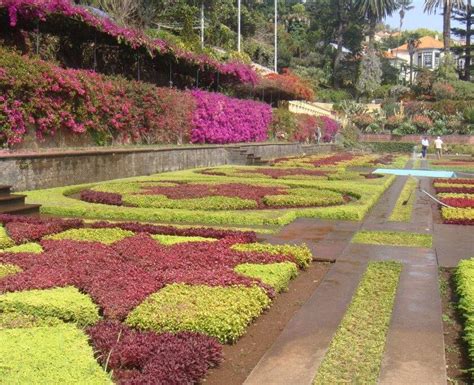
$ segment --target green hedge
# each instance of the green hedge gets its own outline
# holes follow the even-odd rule
[[[0,295],[0,312],[11,312],[32,315],[41,318],[55,317],[67,322],[75,322],[82,326],[91,325],[97,322],[100,318],[98,313],[99,309],[92,301],[89,295],[82,294],[75,287],[66,287],[41,290],[33,290],[8,293]]]
[[[353,236],[351,243],[357,243],[379,245],[402,246],[411,247],[432,248],[432,235],[428,234],[388,231],[359,231]]]
[[[261,264],[252,264],[248,263],[239,265],[234,269],[239,274],[253,278],[260,279],[262,282],[271,286],[278,292],[286,291],[288,288],[289,281],[298,275],[298,269],[295,263],[289,262],[281,262],[283,263]]]
[[[414,148],[415,144],[411,143],[399,142],[389,141],[387,142],[363,142],[363,144],[369,146],[373,151],[381,153],[412,153]]]
[[[387,261],[383,262],[369,262],[367,269],[355,293],[343,319],[318,370],[314,381],[314,385],[339,384],[376,384],[378,378],[394,302],[402,265],[396,262]]]
[[[3,250],[0,250],[0,254],[1,252],[10,253],[29,253],[38,254],[43,252],[43,248],[39,244],[35,243],[25,243],[27,244],[23,244],[7,248]]]
[[[91,184],[32,191],[27,193],[28,197],[28,203],[37,203],[42,205],[41,210],[42,214],[55,215],[65,217],[78,217],[94,219],[119,220],[133,220],[149,222],[174,223],[196,223],[208,225],[233,225],[248,226],[261,225],[280,226],[288,224],[300,217],[349,220],[361,220],[395,179],[393,175],[378,179],[354,181],[300,180],[280,180],[273,186],[280,185],[288,186],[292,188],[309,188],[315,191],[322,189],[329,190],[353,196],[356,200],[339,206],[308,208],[300,208],[280,210],[276,209],[255,210],[215,211],[171,209],[159,209],[123,207],[89,203],[68,197],[82,190],[95,187]],[[193,170],[183,171],[137,178],[132,179],[136,181],[155,181],[160,178],[164,180],[195,181],[203,176],[196,176]],[[220,176],[214,177],[210,176],[205,178],[205,182],[213,181],[242,183],[242,178],[224,177]]]
[[[93,351],[88,342],[88,338],[83,332],[72,325],[64,325],[49,327],[21,328],[0,330],[0,382],[4,384],[33,384],[37,385],[70,384],[105,385],[113,383],[107,374],[95,360]]]
[[[175,244],[191,242],[212,242],[216,241],[216,239],[196,236],[175,236],[158,234],[156,235],[152,235],[152,238],[156,240],[160,243],[164,245],[170,245],[170,246]]]
[[[458,265],[455,272],[454,279],[455,279],[457,292],[459,296],[459,302],[458,307],[463,315],[464,319],[464,338],[467,343],[468,349],[468,354],[471,362],[470,369],[471,376],[474,380],[474,258],[467,260],[462,260]]]
[[[291,256],[300,268],[307,268],[312,261],[313,256],[309,248],[304,244],[300,246],[296,245],[278,245],[259,243],[252,243],[248,244],[234,244],[231,248],[238,251],[249,252],[254,252],[267,253],[277,255],[282,255]]]
[[[264,291],[259,286],[247,287],[243,286],[223,287],[212,287],[201,285],[172,284],[167,286],[151,296],[130,313],[126,320],[128,325],[142,329],[158,332],[172,332],[189,331],[203,333],[217,338],[223,343],[233,342],[245,333],[246,328],[254,318],[258,317],[269,306],[271,301]]]
[[[19,267],[15,265],[11,264],[1,264],[0,262],[0,279],[1,279],[10,275],[13,275],[18,273],[22,271],[23,270]]]
[[[4,227],[0,225],[0,250],[3,249],[14,246],[16,244],[10,238],[7,233]]]
[[[406,182],[403,188],[392,212],[389,218],[389,221],[410,222],[411,220],[413,208],[416,198],[416,189],[418,185],[417,179],[410,177]]]
[[[60,240],[73,240],[77,241],[100,242],[106,244],[111,244],[121,240],[135,235],[134,232],[117,228],[92,229],[86,228],[79,229],[72,229],[64,231],[64,232],[45,237],[45,239]]]

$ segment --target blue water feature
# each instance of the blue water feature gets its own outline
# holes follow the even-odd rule
[[[451,171],[438,171],[422,170],[400,169],[377,169],[372,173],[383,174],[389,174],[403,176],[416,176],[420,177],[439,178],[450,178],[455,177],[455,173]]]

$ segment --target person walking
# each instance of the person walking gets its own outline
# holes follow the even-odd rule
[[[435,141],[434,140],[436,152],[437,158],[438,159],[440,159],[442,155],[442,150],[443,142],[440,136],[439,135]]]
[[[427,136],[423,137],[421,142],[422,150],[422,158],[425,159],[426,159],[427,150],[429,146],[429,141],[427,137],[425,137]]]

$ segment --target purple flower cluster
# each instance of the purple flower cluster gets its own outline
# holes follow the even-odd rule
[[[319,117],[320,124],[321,122],[323,137],[322,135],[322,140],[325,142],[331,142],[340,129],[340,124],[335,120],[327,116],[323,116]]]
[[[143,47],[153,56],[162,55],[170,55],[178,59],[192,63],[199,66],[203,69],[207,68],[213,72],[217,71],[241,83],[248,83],[255,85],[258,80],[257,74],[250,66],[243,63],[231,63],[223,64],[207,55],[199,54],[184,50],[160,39],[151,39],[139,30],[121,27],[109,19],[97,17],[84,8],[75,6],[68,0],[0,0],[0,6],[7,9],[11,28],[15,27],[21,17],[27,20],[37,19],[44,21],[51,15],[61,15],[67,18],[82,22],[88,26],[115,38],[119,42],[124,42],[135,49]]]
[[[196,108],[193,119],[193,129],[191,135],[191,141],[194,143],[211,143],[220,144],[242,142],[255,142],[267,140],[267,133],[272,117],[272,111],[270,105],[250,100],[242,100],[231,98],[221,94],[207,92],[199,90],[195,90],[191,92],[196,102]]]
[[[25,133],[26,133],[25,116],[22,107],[22,103],[16,99],[11,103],[4,97],[0,95],[0,127],[2,128],[0,132],[0,142],[5,141],[10,146],[21,142]],[[0,68],[0,77],[4,71],[4,70]]]

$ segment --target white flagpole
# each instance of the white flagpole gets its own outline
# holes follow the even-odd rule
[[[277,30],[278,26],[278,0],[274,0],[275,13],[274,16],[275,19],[274,24],[274,68],[275,72],[277,72],[278,66],[277,68],[278,58],[278,34]]]
[[[238,52],[241,52],[241,0],[238,0],[238,33],[237,48]]]

